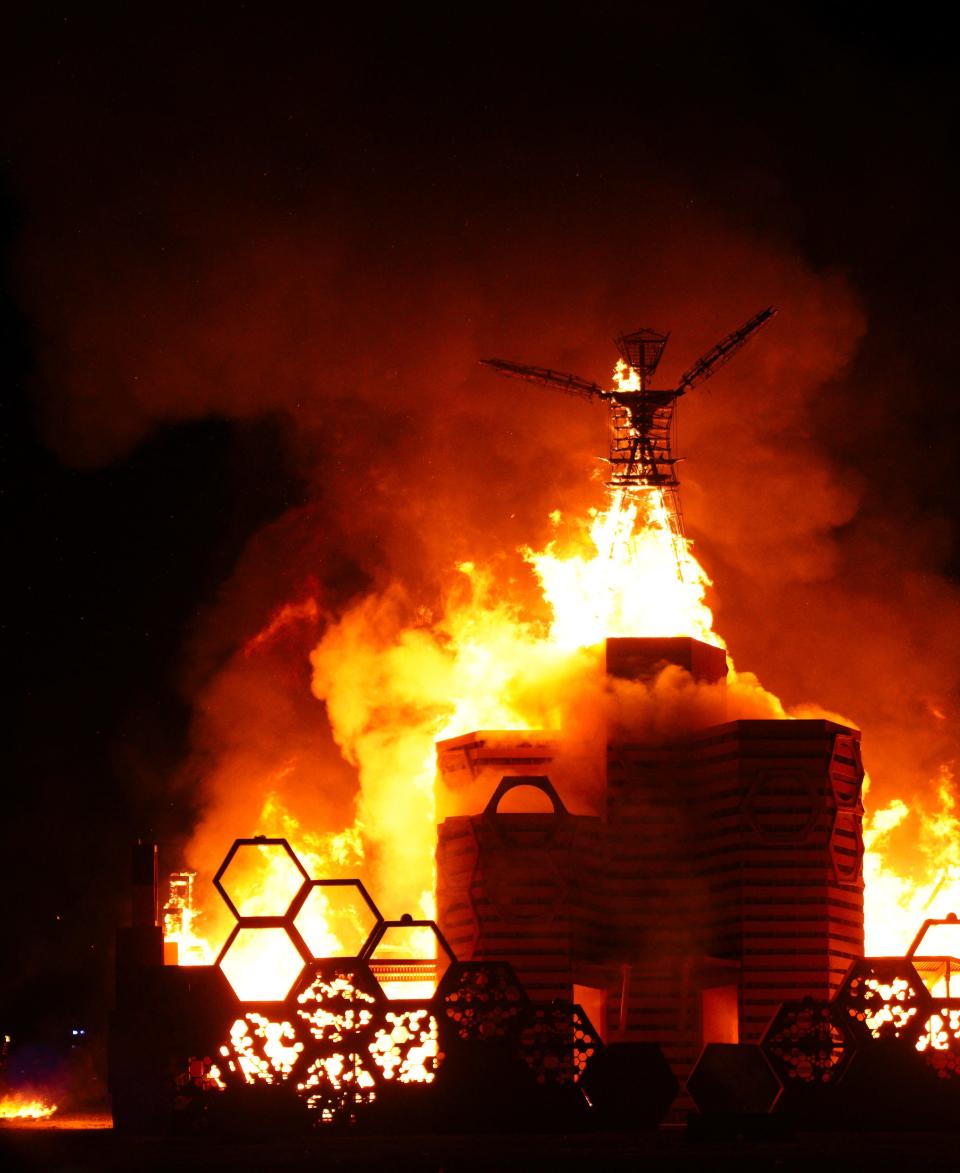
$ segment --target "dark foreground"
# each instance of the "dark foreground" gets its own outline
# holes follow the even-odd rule
[[[821,1173],[825,1170],[913,1172],[918,1169],[938,1169],[945,1173],[960,1168],[960,1138],[957,1133],[809,1133],[783,1140],[691,1140],[682,1127],[649,1134],[582,1134],[574,1136],[451,1136],[353,1137],[317,1136],[304,1138],[240,1140],[125,1136],[113,1132],[108,1116],[64,1117],[39,1124],[0,1125],[0,1167],[3,1173],[38,1170],[60,1173],[125,1173],[155,1170],[188,1173],[304,1171],[349,1170],[400,1173],[416,1170],[437,1173],[478,1173],[489,1170],[655,1170],[697,1171],[728,1170],[770,1170],[779,1173]]]

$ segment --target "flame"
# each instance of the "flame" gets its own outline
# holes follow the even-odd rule
[[[870,956],[892,956],[905,954],[925,919],[944,918],[951,912],[960,912],[960,818],[956,812],[953,769],[943,764],[938,781],[939,810],[932,810],[897,799],[867,814],[864,826],[865,859],[864,863],[866,952]],[[897,832],[910,835],[912,847],[909,872],[901,870],[888,853]]]
[[[57,1106],[48,1103],[42,1099],[29,1094],[5,1094],[0,1099],[0,1120],[38,1120],[50,1118],[57,1110]]]
[[[257,829],[269,838],[285,838],[292,844],[298,857],[312,878],[353,877],[362,870],[364,852],[362,823],[333,833],[306,830],[273,790],[268,790],[261,808]],[[213,963],[233,926],[232,918],[211,887],[208,891],[181,887],[175,891],[174,885],[185,873],[174,873],[171,879],[171,897],[164,909],[164,938],[167,943],[177,943],[179,948],[178,965],[207,965]],[[262,852],[259,856],[259,867],[238,878],[236,898],[242,900],[246,915],[285,915],[292,894],[283,856]],[[324,901],[310,901],[297,924],[319,955],[324,951],[334,956],[341,950],[343,933],[335,931],[336,918],[324,916]]]
[[[725,649],[706,598],[712,582],[692,551],[660,489],[608,490],[605,506],[577,519],[551,513],[552,536],[543,549],[518,551],[534,575],[540,599],[518,598],[517,579],[467,560],[461,563],[436,616],[396,583],[366,596],[329,623],[311,655],[314,695],[323,702],[342,757],[357,770],[359,787],[354,825],[333,833],[309,834],[278,796],[283,771],[267,790],[258,831],[287,838],[314,878],[373,874],[375,891],[390,893],[398,906],[385,912],[433,918],[435,826],[435,742],[470,731],[488,729],[569,731],[602,728],[606,703],[601,644],[607,636],[690,636]],[[868,814],[865,841],[867,953],[877,955],[903,954],[925,917],[960,907],[960,828],[952,797],[953,774],[944,766],[937,812],[895,801]],[[663,673],[662,696],[650,698],[631,717],[670,728],[682,703],[704,724],[744,716],[790,718],[790,712],[749,673],[738,673],[730,659],[725,701],[693,687],[683,672]],[[317,618],[315,607],[298,604],[282,608],[247,648],[258,646],[293,621]],[[920,855],[904,868],[896,866],[890,848],[891,837],[910,824],[915,832]],[[317,900],[310,932],[333,953],[343,942]],[[208,940],[223,940],[232,925],[221,910],[205,907],[192,924],[206,918]],[[215,949],[198,947],[198,932],[182,960],[208,960]],[[621,389],[634,386],[635,372],[617,368]],[[834,716],[814,706],[802,706],[795,716]],[[266,878],[262,891],[272,900],[273,882]]]
[[[592,511],[588,524],[566,523],[555,513],[553,538],[541,552],[526,548],[521,553],[534,572],[551,617],[546,621],[533,618],[491,570],[464,561],[439,618],[425,617],[398,584],[365,598],[329,627],[312,655],[315,694],[325,701],[333,732],[345,759],[357,767],[360,781],[358,815],[367,839],[376,843],[386,887],[399,891],[406,906],[430,910],[434,878],[423,866],[434,854],[435,742],[475,729],[566,730],[578,699],[595,706],[602,690],[602,640],[608,635],[695,635],[723,647],[703,598],[710,581],[685,542],[680,561],[662,493],[609,494],[606,509]]]
[[[710,581],[685,541],[680,546],[661,492],[609,492],[605,510],[593,509],[585,523],[552,514],[553,536],[543,550],[523,549],[521,555],[533,570],[551,617],[537,620],[505,592],[493,570],[463,561],[439,618],[432,618],[396,585],[362,600],[329,626],[312,655],[314,693],[324,701],[343,758],[358,768],[360,789],[355,825],[333,834],[309,835],[271,789],[263,804],[258,832],[287,838],[313,878],[362,873],[366,845],[374,844],[385,886],[397,893],[400,910],[428,920],[434,916],[435,742],[476,728],[564,730],[577,697],[602,686],[602,641],[609,635],[694,635],[722,647],[704,599]],[[182,963],[209,963],[232,926],[221,910],[207,903],[188,917]],[[282,912],[281,879],[262,871],[257,878],[259,913],[274,916]],[[282,608],[261,635],[267,640],[293,614]],[[312,931],[336,947],[337,935],[318,918]]]
[[[691,551],[690,544],[679,539],[662,491],[648,491],[639,496],[620,489],[611,494],[610,506],[604,511],[592,509],[587,534],[574,522],[572,544],[558,536],[540,553],[524,548],[524,557],[533,566],[553,615],[549,639],[554,646],[571,651],[599,644],[608,636],[689,636],[725,648],[725,644],[713,629],[713,617],[703,598],[711,582]],[[563,518],[556,512],[550,517],[558,531]]]

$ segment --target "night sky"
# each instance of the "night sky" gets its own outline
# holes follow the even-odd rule
[[[953,49],[927,16],[886,22],[873,7],[669,5],[563,18],[557,8],[496,23],[480,8],[434,20],[409,11],[305,20],[273,4],[220,5],[210,16],[48,4],[15,21],[5,40],[0,205],[8,533],[5,566],[13,707],[0,838],[5,963],[0,968],[0,1030],[54,1034],[70,1020],[102,1024],[131,839],[153,836],[172,869],[207,798],[203,772],[214,751],[204,725],[222,668],[283,602],[317,590],[329,612],[394,575],[430,594],[444,536],[448,559],[540,539],[548,510],[576,495],[585,460],[604,449],[603,419],[487,381],[475,361],[491,353],[607,378],[614,334],[643,324],[673,331],[667,377],[772,300],[782,311],[764,337],[788,355],[777,368],[760,343],[683,414],[688,527],[717,585],[719,618],[740,661],[791,701],[809,697],[832,663],[779,669],[808,618],[845,663],[864,653],[871,675],[894,677],[906,658],[928,663],[930,699],[956,716],[960,491],[956,467],[957,180]],[[755,526],[744,523],[748,502],[768,497],[750,426],[749,380],[760,386],[771,436],[798,465],[795,486],[777,483]],[[877,607],[877,626],[901,641],[877,656],[837,603],[847,583],[864,598],[889,587],[897,602]],[[284,679],[309,705],[308,632],[285,660]],[[826,468],[831,486],[814,525],[802,522]],[[823,703],[850,710],[859,686],[852,678]],[[803,556],[777,579],[784,533]],[[911,674],[892,703],[903,706],[928,686]],[[780,420],[776,370],[801,371],[785,379]]]

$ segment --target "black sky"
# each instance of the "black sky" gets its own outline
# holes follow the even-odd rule
[[[849,378],[870,395],[819,399],[813,423],[821,446],[863,484],[868,507],[888,506],[906,530],[922,523],[931,535],[930,568],[960,579],[955,527],[960,514],[955,377],[957,202],[953,54],[932,9],[886,23],[872,6],[631,6],[629,15],[547,9],[495,22],[481,9],[430,20],[408,11],[306,20],[273,6],[242,3],[202,16],[46,4],[8,30],[4,70],[2,322],[9,523],[5,574],[14,707],[0,842],[2,909],[8,958],[0,977],[0,1021],[35,1029],[51,988],[71,1014],[99,1018],[129,839],[156,835],[171,857],[193,821],[196,802],[179,771],[188,750],[190,644],[251,538],[263,525],[315,497],[285,410],[197,411],[132,421],[119,414],[90,429],[82,397],[63,388],[85,359],[76,322],[95,322],[94,362],[142,328],[121,310],[155,282],[157,305],[182,297],[175,321],[190,314],[174,275],[200,288],[207,254],[219,259],[240,248],[251,223],[303,234],[317,218],[328,242],[341,227],[361,265],[357,283],[392,282],[415,255],[442,271],[441,256],[499,240],[498,266],[484,278],[525,297],[525,276],[506,266],[503,241],[535,229],[545,241],[627,230],[632,194],[653,191],[678,222],[688,208],[769,240],[816,269],[840,272],[859,296],[868,324]],[[328,564],[332,592],[345,598],[370,569],[339,551]],[[373,352],[381,343],[382,317],[354,324]],[[318,445],[335,462],[335,441]],[[370,358],[354,346],[358,371]]]

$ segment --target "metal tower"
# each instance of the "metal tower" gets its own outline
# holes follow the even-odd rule
[[[659,489],[663,494],[671,515],[671,526],[678,540],[683,534],[673,447],[676,403],[685,392],[714,375],[777,311],[769,306],[706,352],[682,376],[675,389],[652,389],[649,385],[670,336],[644,327],[614,339],[622,361],[636,377],[628,380],[633,386],[610,391],[576,375],[499,359],[480,360],[498,373],[546,386],[583,398],[608,402],[610,412],[609,487],[616,489]]]

